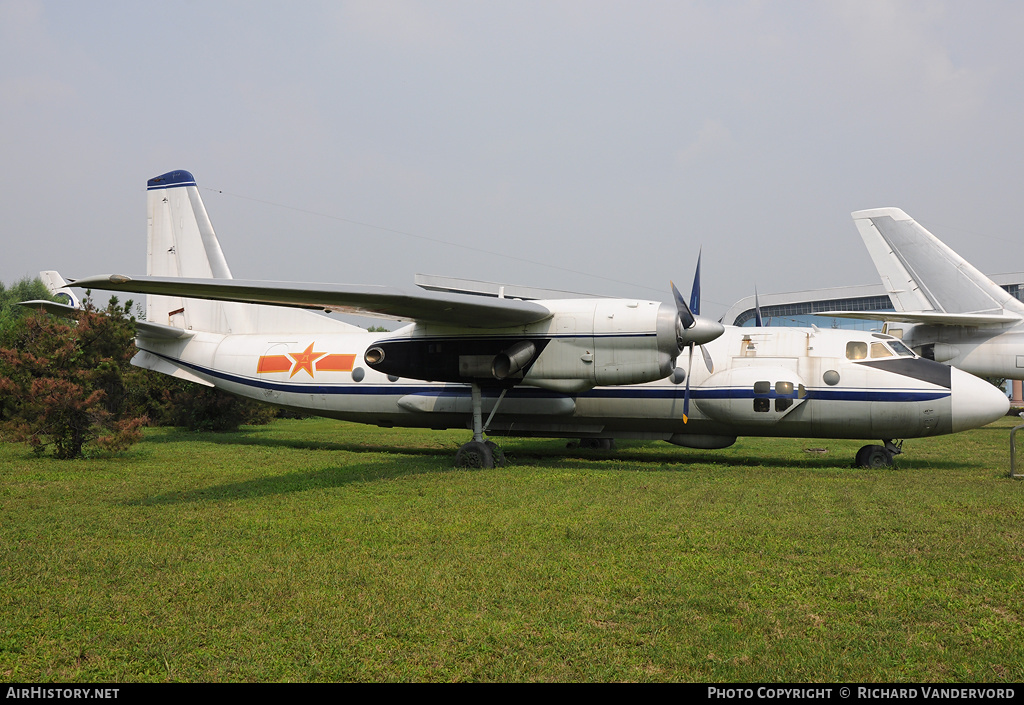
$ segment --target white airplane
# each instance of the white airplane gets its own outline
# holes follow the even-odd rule
[[[959,370],[920,358],[893,336],[838,330],[727,327],[699,316],[699,267],[690,306],[672,286],[676,305],[630,299],[586,298],[523,300],[454,293],[409,293],[384,287],[233,280],[192,174],[175,170],[148,182],[148,276],[104,275],[73,281],[72,286],[148,294],[147,321],[138,322],[135,365],[269,403],[323,416],[389,427],[468,428],[473,436],[455,456],[458,465],[491,467],[504,456],[484,435],[578,438],[608,447],[612,439],[656,439],[691,448],[714,449],[730,446],[740,436],[883,439],[883,445],[865,445],[856,456],[859,466],[879,467],[891,464],[904,439],[952,433],[984,425],[1007,413],[1008,399],[991,385]],[[301,308],[345,312],[414,321],[391,333],[373,333]],[[705,364],[692,366],[694,347],[700,346]]]
[[[885,331],[898,337],[925,358],[949,364],[976,375],[1024,380],[1024,304],[971,265],[898,207],[855,211],[852,216],[896,312],[869,311],[826,313],[821,315],[887,321]]]

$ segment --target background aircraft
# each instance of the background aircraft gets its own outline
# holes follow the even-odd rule
[[[899,208],[883,208],[853,212],[852,216],[879,274],[895,311],[835,312],[821,315],[887,321],[886,330],[901,339],[925,358],[949,364],[976,375],[1024,380],[1024,304],[975,268]]]
[[[571,298],[532,301],[444,292],[407,292],[383,287],[233,280],[191,173],[176,170],[148,182],[148,276],[106,275],[73,281],[72,286],[148,294],[147,319],[138,326],[138,366],[304,412],[384,426],[472,429],[473,439],[459,448],[457,464],[488,467],[501,460],[501,452],[483,434],[580,438],[603,444],[615,438],[656,439],[694,448],[726,448],[740,435],[883,439],[883,444],[863,446],[857,464],[874,467],[889,465],[905,439],[954,432],[986,424],[1007,412],[1008,400],[996,388],[964,372],[921,358],[892,336],[850,331],[726,327],[699,317],[699,283],[688,305],[673,285],[674,305],[629,299]],[[375,333],[304,309],[340,311],[413,321],[393,333]],[[691,364],[698,347],[702,364]]]

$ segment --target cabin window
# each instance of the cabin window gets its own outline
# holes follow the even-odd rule
[[[898,356],[905,357],[913,357],[916,355],[905,344],[896,340],[889,341],[889,346]]]
[[[871,344],[871,358],[879,358],[892,357],[893,353],[882,343],[876,342]]]
[[[850,341],[846,347],[846,358],[852,360],[861,360],[867,358],[867,343],[860,341]]]
[[[770,381],[756,381],[753,386],[753,391],[755,395],[753,402],[753,410],[756,412],[769,412],[771,408],[771,400],[767,397],[771,392],[772,387]]]
[[[792,382],[780,381],[775,384],[775,391],[778,398],[775,399],[775,412],[781,412],[787,410],[793,405],[793,398],[794,386]]]

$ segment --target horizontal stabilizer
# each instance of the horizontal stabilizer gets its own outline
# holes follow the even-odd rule
[[[187,370],[171,363],[163,358],[146,351],[139,351],[131,360],[132,365],[138,367],[162,373],[182,380],[199,384],[210,387],[215,386],[210,382],[199,377]]]
[[[391,287],[257,281],[232,279],[190,279],[167,277],[131,277],[120,275],[103,275],[73,281],[72,286],[118,291],[303,308],[395,319],[480,328],[497,328],[534,323],[548,318],[552,315],[548,308],[537,303],[508,299],[497,299],[466,295],[417,293],[413,295]]]
[[[166,325],[135,320],[136,334],[140,337],[167,339],[174,339],[191,336],[193,332]],[[35,309],[42,309],[47,313],[63,318],[78,319],[84,310],[70,305],[44,300],[21,301],[19,305]]]
[[[19,305],[34,309],[41,309],[50,314],[60,317],[74,319],[79,318],[82,312],[81,308],[71,305],[45,300],[30,300],[28,301],[19,302]]]
[[[176,339],[184,337],[191,337],[193,332],[172,326],[144,321],[135,321],[137,336],[141,338]]]

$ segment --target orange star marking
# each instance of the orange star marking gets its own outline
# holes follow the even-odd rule
[[[306,370],[310,377],[314,377],[313,370],[313,363],[318,359],[328,353],[322,352],[318,352],[312,351],[315,343],[311,343],[302,353],[288,353],[288,356],[292,358],[296,363],[290,374],[290,378],[295,376],[301,370]]]

